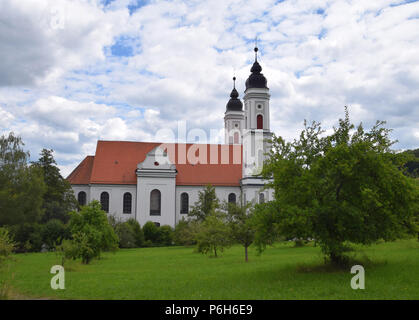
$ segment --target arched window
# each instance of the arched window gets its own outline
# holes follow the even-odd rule
[[[78,193],[78,202],[80,206],[82,206],[86,205],[86,192],[82,191]]]
[[[230,193],[228,197],[228,202],[230,203],[234,203],[235,205],[236,201],[236,194],[234,193]]]
[[[260,193],[259,196],[259,203],[264,203],[265,201],[265,197],[264,193]]]
[[[109,211],[109,196],[108,192],[102,192],[100,196],[100,201],[103,212],[104,211],[108,213]]]
[[[131,193],[128,192],[123,195],[123,213],[126,214],[131,214],[132,208],[132,197]]]
[[[257,117],[257,129],[263,129],[263,117],[260,113]]]
[[[181,208],[180,213],[183,214],[188,214],[189,210],[189,198],[188,194],[184,192],[184,193],[181,194]]]
[[[159,190],[155,189],[151,191],[150,196],[150,215],[161,215],[161,193]]]

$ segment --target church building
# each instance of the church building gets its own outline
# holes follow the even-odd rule
[[[267,139],[271,138],[269,105],[270,97],[267,81],[257,60],[257,46],[255,52],[255,60],[251,69],[251,73],[245,83],[246,87],[242,103],[234,84],[226,109],[224,118],[225,128],[225,144],[159,143],[152,142],[106,141],[98,140],[95,155],[86,157],[67,178],[71,185],[80,205],[84,205],[93,200],[99,200],[103,210],[122,220],[133,218],[143,225],[149,220],[159,225],[168,225],[173,227],[183,218],[187,218],[190,209],[198,199],[198,193],[209,184],[215,187],[216,195],[220,201],[237,202],[251,202],[259,203],[272,200],[273,190],[264,188],[266,182],[259,176],[265,155],[269,150]]]

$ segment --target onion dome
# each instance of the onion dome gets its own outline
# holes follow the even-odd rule
[[[233,77],[234,85],[234,87],[230,95],[231,99],[228,102],[226,106],[226,110],[229,111],[242,111],[243,105],[240,99],[238,99],[239,94],[238,93],[235,87],[235,83],[236,77]]]
[[[257,56],[258,48],[256,47],[254,48],[255,54],[255,61],[250,71],[252,72],[246,81],[245,86],[246,84],[246,89],[251,88],[267,88],[267,80],[261,72],[262,71],[262,67],[260,65],[257,60]]]

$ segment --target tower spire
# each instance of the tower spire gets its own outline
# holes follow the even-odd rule
[[[257,41],[257,35],[255,38],[255,49],[254,47],[255,55],[255,60],[257,63],[257,54],[258,50]]]

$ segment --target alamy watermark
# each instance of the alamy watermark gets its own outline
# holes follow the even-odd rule
[[[355,265],[351,267],[351,273],[354,274],[356,275],[352,277],[351,282],[351,288],[355,290],[360,289],[365,289],[365,271],[362,265]]]
[[[54,275],[51,280],[50,284],[52,289],[55,290],[59,289],[64,290],[65,288],[65,271],[63,266],[59,265],[55,265],[51,267],[50,273]]]

